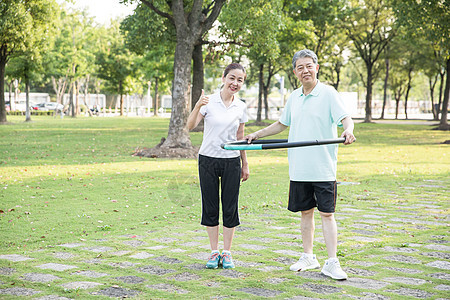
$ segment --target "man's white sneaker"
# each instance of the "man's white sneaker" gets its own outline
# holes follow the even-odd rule
[[[321,273],[336,280],[345,280],[348,278],[347,274],[343,271],[337,258],[331,258],[327,260],[326,260],[321,271]]]
[[[302,255],[296,263],[290,266],[290,270],[295,271],[303,271],[311,269],[316,269],[320,267],[320,265],[315,255],[313,255],[309,256],[304,253]]]

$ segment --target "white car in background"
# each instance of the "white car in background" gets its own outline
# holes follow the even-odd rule
[[[33,110],[42,111],[61,110],[65,107],[61,104],[54,102],[46,102],[42,103],[39,103],[35,105],[31,106]]]

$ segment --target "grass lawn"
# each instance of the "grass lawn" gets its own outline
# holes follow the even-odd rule
[[[24,117],[9,116],[10,125],[0,126],[0,254],[19,254],[31,256],[39,260],[19,266],[16,283],[62,296],[101,299],[89,291],[64,289],[56,284],[30,283],[20,278],[20,273],[36,265],[54,260],[53,253],[58,252],[57,245],[68,243],[105,244],[116,251],[129,250],[126,241],[141,240],[146,242],[148,247],[160,244],[166,238],[178,239],[166,244],[175,249],[178,244],[201,240],[203,247],[189,247],[186,253],[173,253],[166,256],[181,257],[198,252],[208,252],[205,230],[199,224],[201,211],[196,159],[155,159],[135,157],[131,155],[137,147],[154,147],[167,133],[169,119],[155,118],[72,118],[33,117],[33,122],[23,123]],[[338,177],[340,183],[336,217],[339,229],[339,254],[345,262],[371,260],[379,261],[385,247],[407,247],[411,244],[424,244],[431,240],[448,240],[448,228],[450,173],[450,145],[440,144],[449,138],[448,132],[436,131],[425,125],[356,124],[355,133],[358,142],[349,146],[339,146]],[[246,253],[238,244],[267,244],[262,237],[269,241],[285,237],[277,246],[281,250],[300,251],[299,216],[286,210],[289,178],[286,150],[248,151],[251,178],[242,184],[240,202],[241,231],[237,231],[235,242],[237,253]],[[248,285],[264,288],[271,285],[266,282],[267,272],[256,272],[247,280],[235,281],[217,276],[212,278],[223,286],[233,288],[227,292],[213,291],[199,280],[175,282],[178,287],[190,289],[189,297],[198,298],[229,295],[238,298],[255,297],[234,289]],[[369,214],[380,214],[380,220],[365,224],[381,234],[372,241],[351,239],[355,234],[355,225],[370,219]],[[140,290],[155,298],[164,298],[170,295],[163,291],[145,289],[146,284],[161,282],[161,276],[148,276],[145,284],[123,284],[127,288]],[[277,275],[290,280],[276,285],[283,298],[296,295],[292,288],[299,277],[286,270]],[[280,255],[269,251],[255,251],[260,254],[246,258],[247,262],[260,263],[269,260],[277,262]],[[382,272],[383,266],[396,265],[406,267],[403,263],[384,262],[372,269],[377,273],[370,278],[379,279],[387,276]],[[81,249],[69,249],[75,255],[74,262],[92,259],[92,253]],[[122,262],[130,259],[124,257],[96,253],[108,262]],[[109,274],[119,276],[122,271],[103,264],[99,268]],[[316,253],[321,257],[327,256],[324,244],[319,238]],[[201,142],[202,133],[191,133],[191,141],[198,146]],[[420,288],[443,298],[446,292],[438,292],[430,286]],[[117,284],[111,277],[95,279],[107,285]],[[383,221],[383,213],[396,221],[395,227]],[[321,238],[320,219],[317,215],[316,237]],[[434,272],[419,264],[422,273],[418,277]],[[430,263],[433,257],[412,254]],[[358,289],[350,287],[345,293],[357,295]],[[74,276],[63,272],[61,283]],[[11,266],[6,260],[0,260],[0,267]],[[247,133],[255,131],[260,127],[247,127]],[[304,296],[317,297],[314,293],[306,291]],[[276,138],[287,138],[287,130]],[[12,280],[3,278],[0,273],[0,283]],[[204,270],[197,270],[196,274],[201,278]],[[436,280],[434,285],[449,282]],[[244,266],[242,272],[253,272]],[[133,269],[130,273],[143,276]],[[411,224],[406,220],[421,220]],[[394,287],[402,287],[400,283],[393,283]],[[323,297],[333,298],[332,294]]]

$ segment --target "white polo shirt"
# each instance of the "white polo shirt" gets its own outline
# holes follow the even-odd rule
[[[237,141],[237,131],[240,124],[248,121],[246,106],[244,102],[235,97],[229,107],[225,106],[222,100],[219,92],[208,97],[210,102],[206,105],[201,107],[200,112],[204,117],[204,132],[202,144],[199,151],[199,154],[206,156],[218,158],[232,158],[241,156],[239,150],[225,150],[220,147],[225,142]]]

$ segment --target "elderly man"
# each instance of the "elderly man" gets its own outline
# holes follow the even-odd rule
[[[289,268],[293,271],[302,271],[319,268],[320,264],[313,252],[314,226],[314,211],[316,206],[321,216],[323,233],[328,253],[328,257],[322,269],[323,274],[337,280],[347,279],[347,275],[342,269],[336,255],[337,251],[337,226],[334,217],[337,193],[336,173],[337,163],[337,151],[338,145],[334,145],[294,148],[288,149],[290,184],[288,210],[295,212],[301,211],[301,230],[304,252],[298,261]],[[292,92],[287,102],[280,119],[271,125],[245,137],[249,143],[253,140],[279,133],[289,127],[289,142],[305,140],[332,139],[337,137],[337,126],[343,126],[344,130],[341,137],[345,137],[345,146],[356,141],[353,132],[354,124],[345,107],[337,91],[332,87],[321,83],[317,78],[319,67],[317,56],[313,51],[305,49],[293,54],[293,72],[303,85]]]

